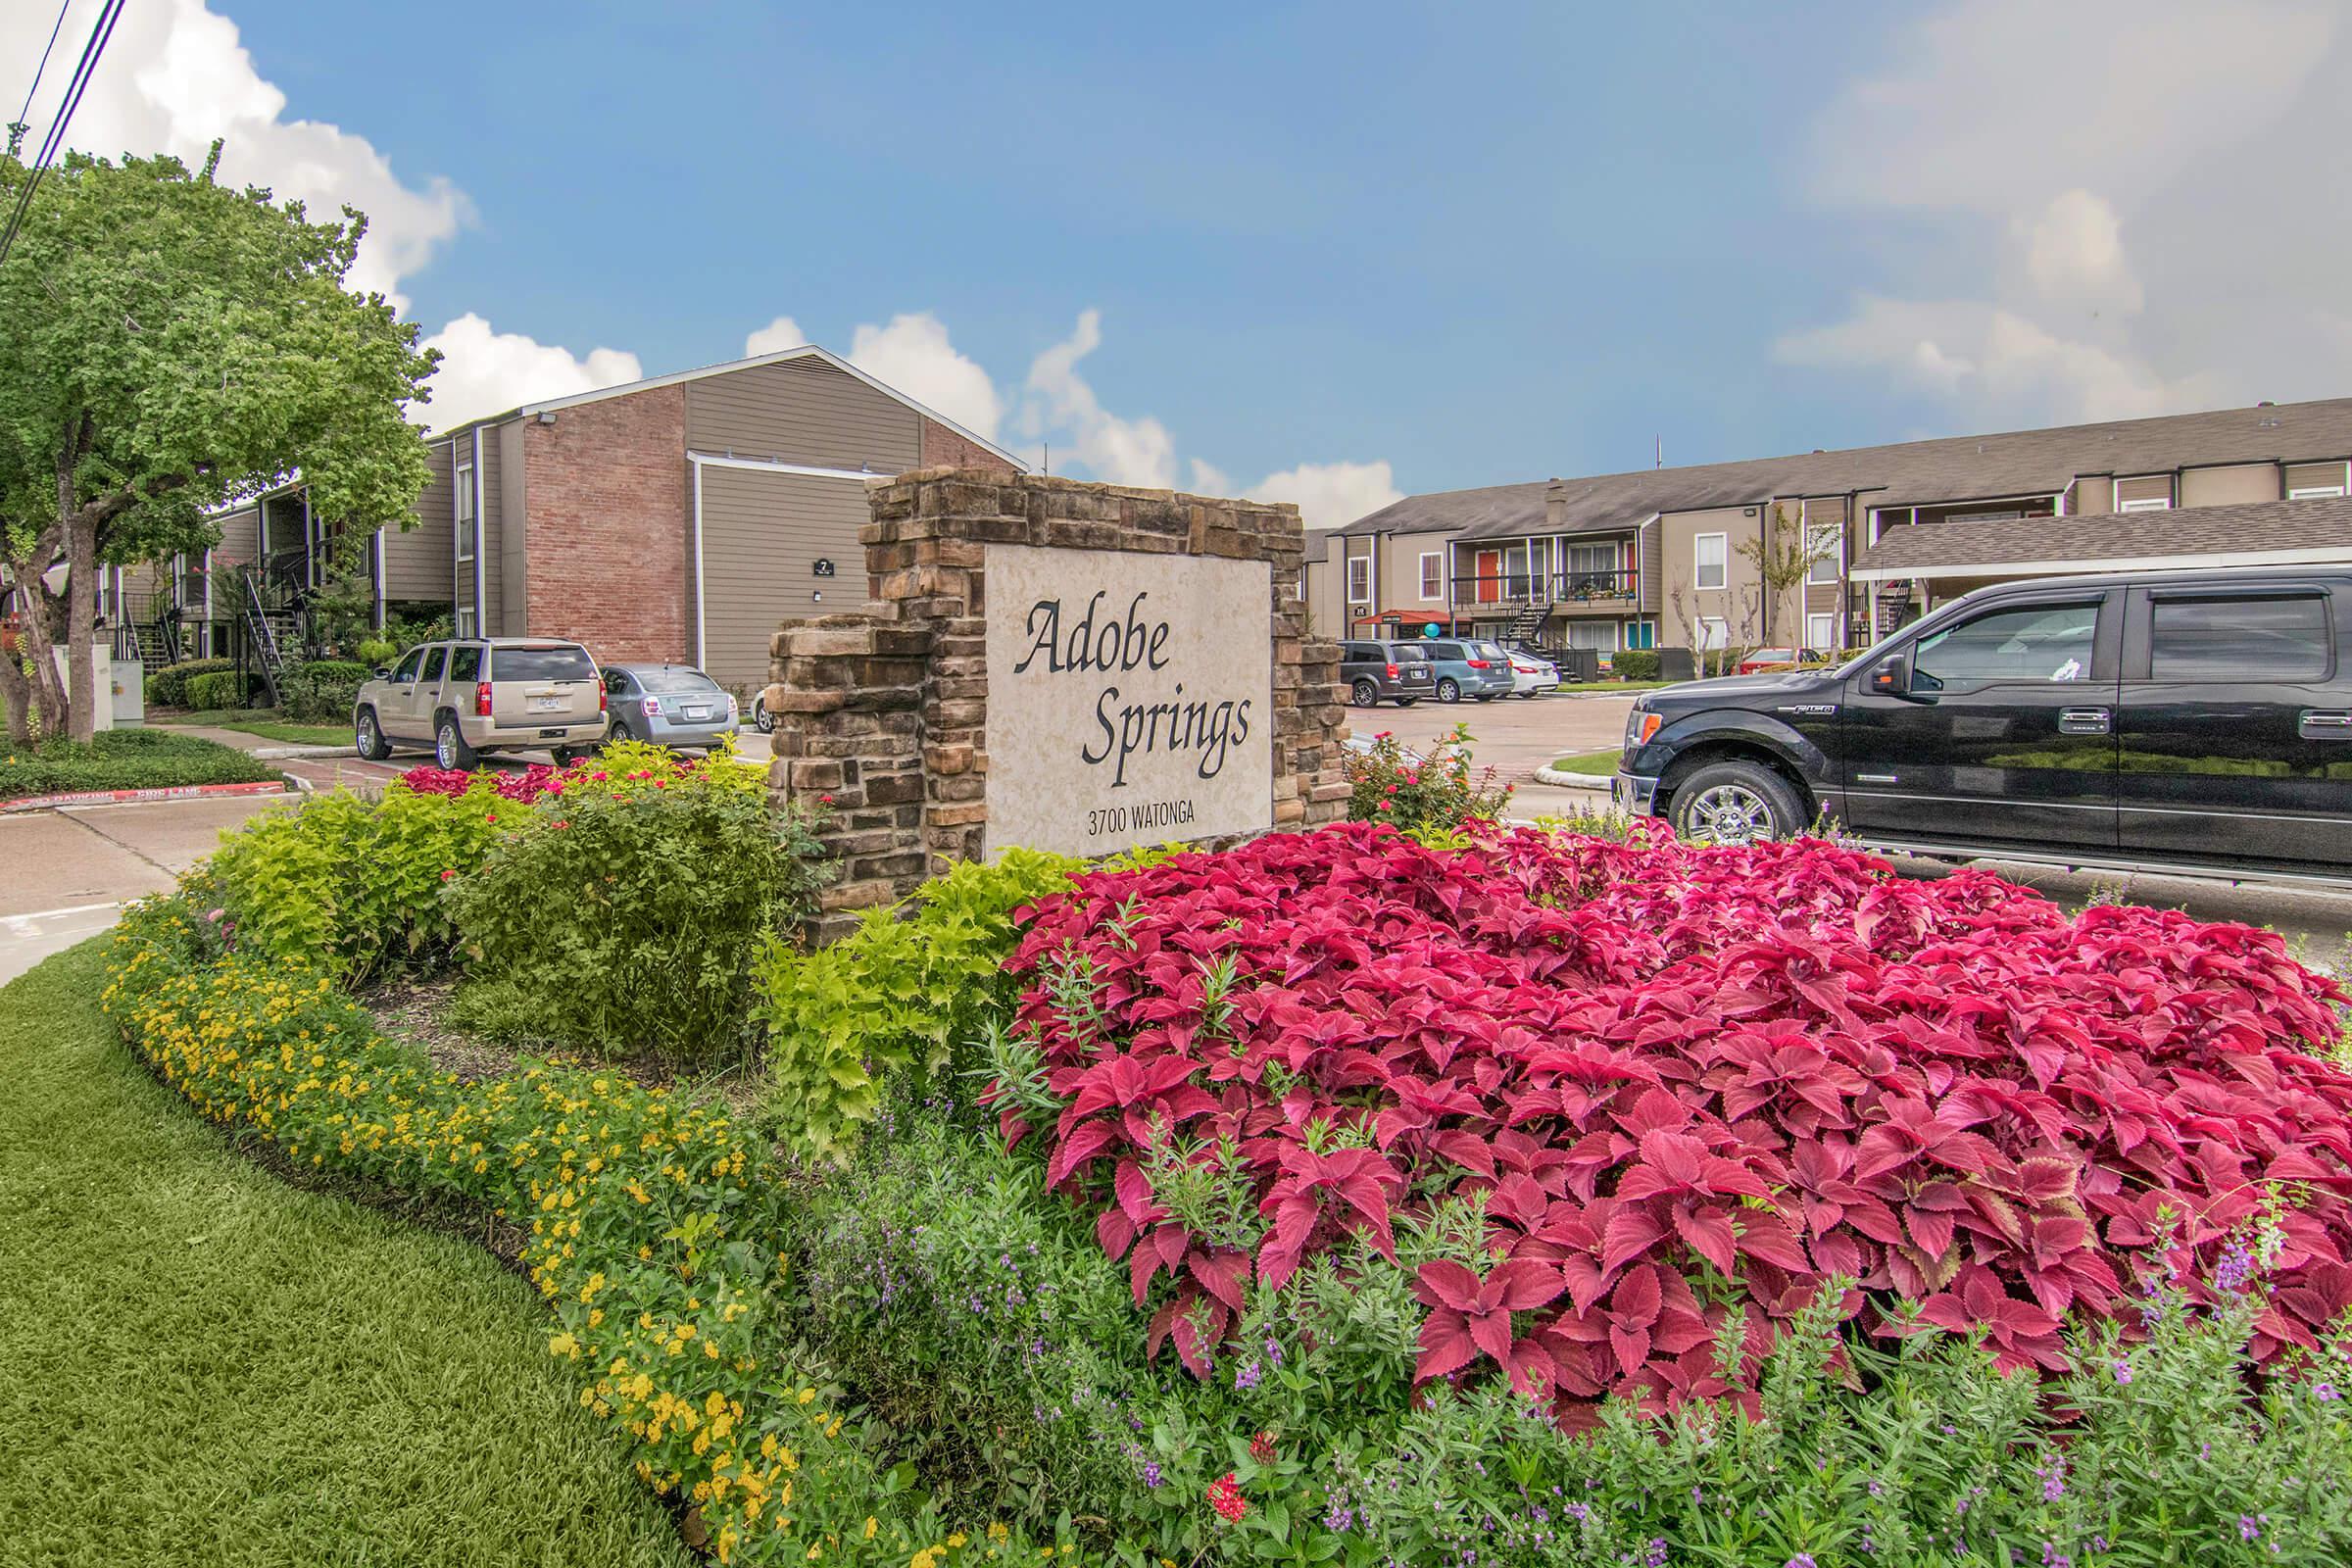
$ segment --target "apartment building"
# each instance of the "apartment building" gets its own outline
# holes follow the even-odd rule
[[[690,661],[743,694],[766,682],[769,635],[786,615],[864,608],[868,586],[858,529],[867,518],[866,482],[916,467],[950,464],[1022,470],[1013,455],[813,345],[528,405],[431,436],[431,480],[417,501],[414,527],[376,529],[360,552],[381,624],[387,614],[449,615],[458,633],[577,638],[604,661]],[[322,585],[340,525],[313,514],[300,477],[221,516],[221,542],[205,556],[112,573],[100,606],[121,638],[145,643],[169,619],[177,658],[221,651],[250,594],[287,605]]]
[[[2352,559],[2332,520],[2352,509],[2314,504],[2352,494],[2352,399],[2335,399],[1563,479],[1407,498],[1336,531],[1326,564],[1310,569],[1310,603],[1327,594],[1348,635],[1428,624],[1591,649],[1787,645],[1831,652],[1862,645],[1939,602],[1991,581],[2097,566]]]

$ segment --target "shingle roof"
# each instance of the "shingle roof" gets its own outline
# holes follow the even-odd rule
[[[1992,522],[1952,522],[1894,525],[1855,561],[1854,576],[1872,579],[1885,575],[1965,575],[1972,567],[2068,569],[2108,563],[2317,552],[2352,562],[2352,499],[2329,498]]]
[[[1541,481],[1486,487],[1406,497],[1336,530],[1346,535],[1401,534],[1466,529],[1481,535],[1544,532],[1546,485]]]
[[[1561,498],[1566,532],[1634,526],[1654,514],[1752,504],[1771,499],[1864,493],[1864,505],[1883,508],[1938,502],[2056,494],[2080,475],[2168,473],[2177,468],[2241,463],[2325,461],[2352,456],[2352,397],[2031,430],[1956,437],[1622,473],[1408,497],[1348,525],[1345,533],[1460,530],[1471,539],[1549,531],[1542,506],[1547,489]]]

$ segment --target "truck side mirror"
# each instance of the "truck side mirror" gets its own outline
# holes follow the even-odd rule
[[[1910,695],[1912,686],[1912,672],[1908,656],[1898,653],[1885,657],[1872,672],[1870,678],[1870,690],[1877,695],[1903,697]]]

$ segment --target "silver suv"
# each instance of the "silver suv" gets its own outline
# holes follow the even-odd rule
[[[490,638],[429,643],[411,650],[391,670],[380,669],[360,689],[354,710],[355,749],[364,760],[382,760],[397,747],[431,747],[440,767],[470,769],[484,753],[546,748],[563,763],[604,741],[607,731],[604,685],[593,658],[577,643],[532,638]]]

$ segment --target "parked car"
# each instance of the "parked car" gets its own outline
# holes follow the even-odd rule
[[[2034,580],[1983,589],[1942,607],[1839,666],[1685,684],[1648,693],[1634,704],[1614,791],[1621,808],[1668,817],[1688,837],[1724,843],[1788,837],[1824,815],[1870,844],[1949,856],[1985,856],[2132,870],[2220,871],[2345,880],[2352,863],[2352,571],[2317,568],[2114,574]]]
[[[1557,667],[1547,660],[1521,650],[1508,650],[1505,655],[1513,676],[1513,695],[1524,698],[1532,698],[1542,693],[1557,690],[1561,683]]]
[[[604,690],[594,660],[580,644],[540,638],[489,638],[428,643],[411,650],[391,669],[379,668],[360,689],[354,707],[355,745],[360,757],[380,761],[398,747],[430,747],[442,768],[471,768],[485,755],[509,750],[549,749],[561,762],[570,760],[606,738]]]
[[[738,730],[739,718],[735,699],[700,669],[684,664],[627,663],[606,666],[603,676],[612,740],[630,739],[690,748],[710,748]]]
[[[1435,638],[1423,638],[1408,645],[1420,651],[1433,666],[1435,697],[1442,703],[1454,704],[1466,697],[1485,703],[1511,691],[1515,685],[1508,655],[1493,641]]]
[[[1342,642],[1341,682],[1348,689],[1353,707],[1371,708],[1386,700],[1406,708],[1434,692],[1434,676],[1429,662],[1414,645],[1352,639]]]
[[[1736,667],[1736,673],[1745,675],[1793,666],[1802,661],[1803,656],[1801,650],[1786,647],[1766,647],[1753,650],[1740,659]]]

